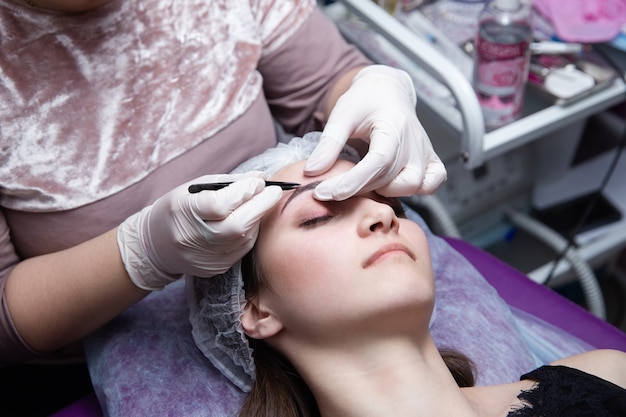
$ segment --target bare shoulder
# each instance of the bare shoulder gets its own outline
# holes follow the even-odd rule
[[[578,369],[590,374],[592,374],[609,381],[626,389],[626,353],[618,350],[606,349],[600,349],[560,359],[552,363],[554,365],[562,365]]]

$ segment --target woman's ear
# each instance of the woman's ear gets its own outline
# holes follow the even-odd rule
[[[242,327],[246,335],[255,339],[266,339],[275,335],[283,328],[282,323],[269,311],[259,304],[258,296],[253,299],[247,301],[243,311],[241,319]]]

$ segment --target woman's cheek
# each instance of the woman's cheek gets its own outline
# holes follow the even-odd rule
[[[273,253],[269,257],[265,258],[271,260],[265,269],[268,274],[268,279],[272,281],[272,286],[278,290],[279,287],[283,288],[285,292],[291,294],[295,291],[311,286],[312,281],[316,281],[315,277],[323,273],[328,263],[328,259],[327,253],[330,249],[314,239],[282,239],[283,245],[277,246],[273,249]]]

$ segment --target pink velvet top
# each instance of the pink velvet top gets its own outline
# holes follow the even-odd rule
[[[371,63],[343,40],[332,23],[316,10],[314,0],[135,0],[115,0],[95,10],[78,14],[64,14],[32,9],[20,2],[0,0],[0,229],[0,290],[3,296],[0,311],[0,364],[20,361],[37,354],[24,344],[13,326],[4,295],[5,282],[13,266],[22,259],[70,247],[113,228],[129,216],[179,184],[204,174],[227,172],[246,159],[277,143],[274,119],[293,135],[322,127],[313,115],[322,113],[331,86],[346,70]]]

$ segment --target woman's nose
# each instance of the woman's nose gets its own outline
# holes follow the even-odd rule
[[[391,231],[397,232],[399,228],[399,221],[392,207],[387,204],[382,203],[372,200],[366,199],[368,200],[363,202],[362,213],[362,217],[359,223],[359,233],[361,236],[365,236],[375,233],[383,233]]]

